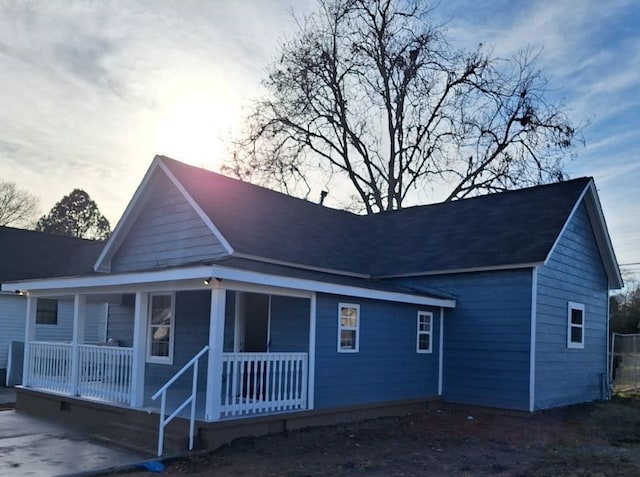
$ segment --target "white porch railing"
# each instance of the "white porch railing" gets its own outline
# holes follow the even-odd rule
[[[61,393],[72,393],[71,370],[71,356],[72,348],[71,344],[63,343],[39,342],[31,342],[27,344],[29,348],[28,357],[29,361],[28,372],[23,384],[30,387],[35,387],[49,390]]]
[[[112,347],[92,345],[79,345],[79,372],[78,395],[126,404],[130,403],[132,361],[133,357],[133,348]]]
[[[306,409],[307,403],[308,358],[306,353],[223,353],[223,375],[221,413],[223,417],[261,413],[278,412]]]
[[[128,348],[88,345],[78,345],[78,381],[73,383],[72,370],[73,346],[67,343],[45,342],[30,342],[28,357],[29,363],[24,385],[65,394],[81,396],[126,404],[130,403],[131,379],[133,348]]]

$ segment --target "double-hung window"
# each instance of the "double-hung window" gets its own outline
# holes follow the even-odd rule
[[[568,305],[567,330],[567,348],[584,348],[585,313],[585,308],[584,304],[569,302]]]
[[[150,295],[148,324],[147,345],[147,361],[155,363],[173,364],[173,355],[175,326],[174,313],[174,295],[170,293],[160,293]]]
[[[432,353],[432,341],[433,319],[433,312],[418,311],[417,320],[417,340],[416,349],[418,353]]]
[[[340,303],[339,305],[338,328],[338,352],[358,352],[359,348],[359,305]]]

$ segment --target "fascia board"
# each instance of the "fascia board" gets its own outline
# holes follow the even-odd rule
[[[46,291],[52,293],[57,291],[61,293],[71,290],[80,292],[84,290],[96,292],[123,290],[134,291],[144,286],[148,287],[153,284],[191,280],[203,280],[210,277],[223,281],[228,280],[270,287],[349,296],[361,298],[448,308],[453,308],[457,305],[455,299],[446,299],[414,294],[373,289],[348,285],[260,273],[213,265],[155,271],[104,275],[10,282],[2,285],[2,291],[23,290],[36,293]]]

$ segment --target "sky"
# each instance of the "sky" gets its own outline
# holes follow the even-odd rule
[[[42,215],[75,187],[86,190],[114,227],[156,153],[216,171],[229,153],[228,139],[238,133],[252,100],[264,93],[259,84],[268,65],[278,57],[278,43],[294,31],[294,20],[315,9],[315,0],[128,0],[124,1],[52,0],[0,0],[0,179],[10,181],[39,197]],[[528,45],[540,49],[538,65],[549,79],[549,100],[562,101],[574,122],[584,124],[585,145],[565,168],[570,177],[594,176],[618,260],[626,271],[640,273],[640,18],[640,3],[636,0],[446,0],[436,6],[434,20],[446,24],[449,41],[457,47],[475,48],[479,43],[490,46],[496,56],[507,57]]]

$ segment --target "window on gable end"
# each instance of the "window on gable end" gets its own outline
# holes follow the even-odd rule
[[[339,309],[338,324],[338,352],[358,352],[359,348],[359,305],[340,303],[338,309]]]
[[[567,328],[567,348],[584,348],[585,315],[585,308],[584,304],[569,302],[568,305]]]
[[[419,311],[417,317],[417,340],[416,349],[418,353],[431,353],[432,351],[433,312]]]

